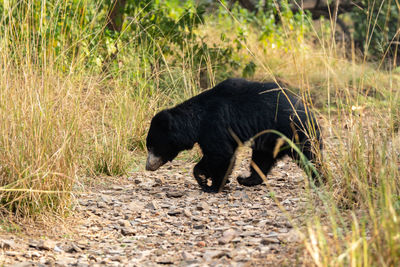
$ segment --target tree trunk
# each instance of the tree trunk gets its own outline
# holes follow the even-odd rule
[[[362,0],[331,0],[333,1],[327,0],[290,0],[289,3],[293,12],[299,11],[300,9],[304,10],[308,10],[312,15],[313,19],[317,19],[323,16],[329,17],[334,14],[334,10],[337,6],[337,15],[351,11],[356,6],[362,7]],[[241,6],[253,12],[257,11],[256,4],[255,6],[256,0],[232,0],[233,3],[238,1]],[[279,5],[279,1],[275,2]]]
[[[120,32],[122,28],[123,22],[123,18],[126,2],[126,0],[116,0],[111,3],[111,4],[107,17],[107,25],[106,25],[108,29],[116,32]]]
[[[116,0],[111,2],[110,8],[108,12],[107,18],[107,22],[106,26],[110,31],[115,32],[121,32],[123,23],[123,19],[126,2],[126,0]],[[106,57],[102,67],[103,72],[107,72],[109,67],[110,63],[117,58],[118,52],[118,48],[116,45],[116,50],[110,55]]]
[[[239,0],[239,4],[243,7],[251,11],[251,12],[255,12],[256,11],[256,7],[255,6],[252,2],[251,0]]]

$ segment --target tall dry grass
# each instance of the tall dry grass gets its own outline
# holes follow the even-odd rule
[[[277,46],[272,41],[265,44],[269,49],[260,48],[257,35],[250,31],[245,45],[259,67],[255,75],[259,79],[277,79],[285,81],[288,85],[299,88],[299,93],[309,104],[317,109],[323,130],[324,147],[323,151],[322,174],[327,180],[326,185],[310,192],[310,209],[313,215],[304,226],[299,226],[304,235],[304,246],[309,259],[303,264],[321,266],[396,266],[400,261],[400,190],[399,161],[400,141],[398,132],[400,100],[399,96],[400,76],[389,68],[385,70],[382,65],[369,62],[352,46],[346,46],[336,42],[332,30],[337,26],[330,21],[329,32],[323,31],[314,25],[309,32],[299,35],[289,30],[285,30],[288,45],[281,47]],[[291,29],[289,24],[285,29]]]
[[[124,33],[114,43],[106,38],[100,38],[106,26],[99,23],[105,15],[100,7],[101,2],[77,2],[59,1],[50,6],[44,1],[31,1],[21,2],[7,1],[2,3],[3,11],[0,18],[0,190],[0,211],[2,215],[37,216],[49,211],[64,214],[69,212],[74,195],[85,189],[84,183],[97,183],[102,175],[117,177],[133,169],[142,159],[144,141],[150,118],[162,107],[169,106],[198,92],[197,70],[193,67],[193,48],[190,42],[183,46],[182,57],[174,60],[163,54],[159,55],[163,62],[161,69],[155,70],[151,68],[147,54],[155,54],[152,48],[158,51],[159,46],[137,43],[139,33],[133,34],[131,41],[123,44],[121,39]],[[107,63],[99,51],[115,49],[118,44],[120,62],[111,62],[108,69],[103,68]],[[88,9],[84,4],[92,5]]]
[[[400,179],[399,162],[400,140],[399,136],[400,84],[400,76],[397,69],[393,70],[391,64],[383,64],[384,61],[372,62],[362,55],[349,40],[344,43],[336,41],[335,34],[337,26],[333,20],[321,25],[305,20],[304,24],[313,25],[304,32],[296,32],[288,21],[282,20],[285,44],[281,45],[272,38],[265,41],[260,41],[258,32],[244,24],[231,12],[232,21],[218,25],[229,25],[204,29],[204,34],[211,36],[218,36],[236,27],[245,30],[245,40],[240,43],[246,48],[237,55],[245,60],[251,59],[256,62],[257,68],[254,78],[258,80],[277,80],[285,82],[290,88],[298,88],[298,93],[318,114],[318,119],[322,125],[324,146],[321,173],[327,181],[325,185],[308,192],[310,201],[308,214],[312,214],[305,224],[297,226],[304,236],[305,265],[326,266],[396,266],[400,261]],[[223,45],[221,41],[214,39],[208,40]],[[370,28],[375,28],[375,22],[371,20]],[[230,38],[235,39],[233,33]]]

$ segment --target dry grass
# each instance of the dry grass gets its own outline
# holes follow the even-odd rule
[[[284,46],[279,46],[272,40],[261,44],[256,33],[250,28],[242,44],[247,48],[240,55],[243,59],[251,58],[257,65],[256,80],[276,80],[283,81],[291,87],[299,88],[298,93],[311,105],[319,109],[319,120],[322,125],[324,142],[322,173],[327,180],[326,185],[317,190],[319,201],[323,206],[314,210],[314,217],[309,220],[304,245],[311,260],[306,262],[307,265],[326,266],[394,266],[400,261],[399,244],[400,185],[399,164],[400,139],[398,133],[400,100],[399,96],[400,78],[398,74],[382,69],[383,65],[374,64],[363,60],[354,48],[344,51],[342,44],[336,43],[331,34],[327,34],[316,28],[300,34],[289,30],[284,31],[287,41]],[[230,32],[222,27],[204,28],[204,33],[210,36],[218,36],[223,32]],[[238,27],[245,27],[237,21]],[[291,29],[290,24],[285,29]]]

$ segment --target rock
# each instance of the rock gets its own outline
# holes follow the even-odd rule
[[[12,240],[0,240],[0,248],[6,250],[15,248],[15,242]]]
[[[224,256],[230,257],[228,256],[230,255],[226,253],[228,252],[217,250],[207,250],[203,255],[203,259],[207,262],[209,262],[213,260],[214,259],[218,259],[223,257]]]
[[[183,196],[184,196],[184,192],[182,191],[169,191],[171,192],[167,192],[166,195],[167,197],[172,198],[179,198]]]
[[[37,258],[41,256],[41,255],[42,254],[37,251],[27,251],[23,256],[27,258]]]
[[[20,253],[15,251],[5,251],[5,255],[15,257],[19,255],[20,255]]]
[[[36,265],[32,262],[27,261],[25,262],[16,263],[12,265],[9,266],[12,267],[32,267]]]
[[[278,237],[279,240],[284,243],[299,243],[303,241],[303,239],[302,234],[298,232],[299,231],[293,229],[287,233],[280,234]]]
[[[205,228],[206,227],[202,224],[195,224],[197,225],[193,225],[193,228],[198,230],[201,229]]]
[[[121,230],[121,234],[125,236],[132,236],[136,234],[136,231],[130,226],[128,227],[122,227]]]
[[[64,251],[60,248],[60,247],[56,245],[55,247],[54,245],[54,251],[60,253]]]
[[[169,211],[166,213],[170,216],[176,216],[182,213],[182,211],[177,209],[174,209]]]
[[[70,253],[81,252],[82,250],[82,249],[78,247],[75,243],[71,242],[70,243],[64,246],[63,249],[65,252]]]
[[[258,236],[259,234],[258,232],[252,231],[246,231],[239,234],[241,235],[239,236],[244,237],[251,237]]]
[[[186,179],[192,171],[194,164],[190,163],[183,168],[175,168],[169,171],[164,167],[155,172],[134,172],[132,181],[115,187],[107,182],[93,189],[93,194],[80,194],[77,198],[82,207],[78,210],[76,234],[64,237],[62,232],[56,233],[57,239],[56,244],[39,237],[30,242],[18,235],[8,237],[7,232],[0,240],[0,260],[6,267],[16,262],[28,263],[34,262],[36,266],[75,266],[79,267],[94,266],[143,266],[148,267],[164,265],[177,266],[240,266],[281,265],[294,266],[303,264],[302,256],[297,254],[297,248],[301,235],[292,230],[298,225],[303,225],[308,215],[304,215],[304,189],[294,184],[291,175],[298,176],[303,172],[287,158],[284,169],[270,175],[270,186],[244,187],[237,185],[234,180],[229,186],[230,189],[218,194],[205,194],[199,188],[194,179]],[[275,197],[291,209],[290,214],[293,228],[275,201]],[[286,170],[289,174],[281,187],[277,187],[277,181]],[[155,177],[162,177],[169,181],[153,187]],[[275,192],[276,197],[269,196],[270,192]],[[140,183],[135,184],[135,179],[139,179]],[[178,159],[177,166],[182,167]],[[232,174],[237,176],[238,170]],[[248,168],[248,159],[245,164]]]
[[[202,202],[198,205],[197,205],[196,209],[200,211],[208,211],[210,208],[208,204],[204,202]]]
[[[118,220],[118,224],[123,227],[127,228],[131,227],[131,223],[127,220],[122,219]]]
[[[223,245],[228,243],[232,241],[232,240],[238,236],[238,232],[233,229],[229,229],[225,231],[224,231],[222,236],[218,241],[218,243]]]
[[[145,206],[146,209],[151,210],[158,210],[159,208],[158,204],[154,201],[150,201],[152,202],[147,203]]]
[[[93,255],[89,255],[88,258],[90,260],[96,262],[98,261],[96,257]]]
[[[113,185],[111,188],[112,190],[117,191],[121,191],[125,189],[124,187],[116,185]]]
[[[272,244],[279,244],[280,242],[278,238],[272,237],[265,237],[267,238],[263,238],[261,241],[261,244],[265,245]]]
[[[99,209],[103,209],[107,208],[107,207],[106,203],[102,202],[98,202],[97,205],[97,206]]]
[[[38,249],[43,250],[53,250],[55,246],[56,245],[54,241],[48,240],[43,240],[45,241],[40,241],[37,246]]]
[[[143,203],[140,203],[136,201],[132,201],[134,202],[130,202],[127,206],[127,209],[134,212],[139,211],[143,209]]]
[[[114,256],[113,256],[109,258],[110,260],[115,262],[115,261],[119,262],[123,262],[123,257],[116,255]]]
[[[189,209],[184,209],[184,211],[183,212],[186,217],[191,218],[193,216]]]
[[[182,256],[183,260],[188,261],[190,261],[194,259],[194,256],[188,252],[187,251],[183,251],[182,254]]]
[[[76,262],[76,259],[68,257],[61,256],[59,257],[58,257],[55,263],[56,266],[67,266],[72,264]]]
[[[170,259],[160,259],[162,260],[158,260],[157,263],[163,265],[173,265],[174,263],[174,261]]]
[[[270,232],[269,234],[265,236],[266,238],[277,237],[278,237],[278,233],[274,232]]]
[[[205,247],[206,245],[207,244],[203,241],[199,241],[199,243],[198,241],[196,245],[199,247]]]

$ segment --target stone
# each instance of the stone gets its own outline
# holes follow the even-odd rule
[[[184,196],[184,192],[182,191],[170,191],[172,192],[167,192],[166,195],[167,197],[172,198],[182,198],[180,197]]]
[[[159,205],[154,201],[152,201],[148,203],[145,205],[145,208],[149,210],[154,210],[152,211],[157,210],[159,209]]]
[[[82,250],[82,249],[78,247],[75,243],[71,242],[69,243],[63,247],[63,250],[68,253],[72,253],[81,252]]]
[[[280,242],[278,238],[272,237],[265,237],[267,238],[263,238],[261,241],[261,244],[265,245],[272,244],[279,244]]]
[[[102,202],[98,202],[97,205],[97,206],[99,209],[103,209],[107,208],[107,207],[106,203]]]
[[[294,229],[292,230],[291,230],[287,233],[280,234],[278,237],[279,240],[284,243],[299,243],[303,241],[303,238],[301,233]]]
[[[49,244],[43,244],[48,241],[38,237],[31,242],[18,235],[7,237],[7,232],[0,240],[0,253],[3,257],[5,267],[17,262],[28,263],[33,260],[36,266],[95,266],[142,266],[146,267],[163,265],[178,266],[239,266],[280,265],[294,266],[303,264],[302,257],[294,254],[301,239],[301,233],[292,232],[298,225],[304,225],[305,219],[311,217],[304,214],[304,189],[294,184],[292,179],[303,173],[289,158],[282,169],[270,175],[269,186],[243,187],[237,185],[234,177],[226,190],[219,194],[206,194],[201,191],[191,174],[194,163],[189,163],[182,168],[182,162],[176,161],[177,168],[168,171],[165,167],[155,172],[134,172],[132,181],[122,185],[112,186],[111,180],[92,189],[93,193],[77,195],[81,207],[77,212],[76,232],[72,235],[64,236],[63,232],[57,233]],[[277,199],[291,209],[289,220],[276,203]],[[286,170],[289,174],[278,188],[277,181]],[[158,177],[164,177],[165,181],[155,186],[154,180]],[[12,249],[4,241],[9,239],[16,243],[10,242]],[[134,179],[139,179],[141,183],[135,184]],[[269,196],[270,191],[275,193],[274,197]],[[237,177],[237,171],[232,173]],[[46,232],[40,235],[46,237]]]
[[[131,227],[131,223],[127,220],[122,219],[118,220],[118,224],[123,227],[127,228]]]
[[[206,245],[207,244],[203,241],[199,241],[199,243],[198,241],[196,245],[199,247],[205,247]]]
[[[181,214],[183,212],[181,210],[175,209],[173,210],[171,210],[166,213],[170,216],[176,216]]]
[[[208,211],[210,209],[209,205],[204,202],[201,202],[196,208],[198,209],[196,210],[203,211]]]
[[[69,257],[61,256],[59,257],[58,257],[55,263],[56,266],[67,266],[72,264],[76,262],[76,259]]]
[[[54,249],[55,245],[56,245],[54,241],[48,240],[43,240],[45,241],[40,241],[38,244],[37,248],[41,250],[47,250],[49,251]]]
[[[188,261],[190,261],[194,259],[194,256],[188,252],[187,251],[183,251],[182,254],[182,256],[183,260]]]
[[[232,240],[238,236],[238,232],[233,229],[229,229],[225,231],[224,231],[222,236],[219,240],[218,238],[218,243],[223,245],[228,243],[232,241]]]
[[[6,250],[15,248],[16,245],[14,241],[12,240],[0,240],[0,248]]]
[[[122,227],[121,230],[121,234],[125,236],[132,236],[136,234],[136,231],[130,226],[128,227]]]
[[[9,266],[11,267],[32,267],[36,265],[32,262],[26,261],[24,262],[16,263],[12,265]]]
[[[225,256],[229,256],[225,251],[215,250],[207,250],[203,255],[203,259],[207,262],[209,262],[213,260],[214,259],[218,259]]]
[[[56,245],[55,247],[54,245],[54,251],[60,253],[64,251],[60,248],[60,247]]]
[[[5,255],[15,257],[19,255],[20,255],[20,253],[15,251],[5,251]]]
[[[193,216],[189,209],[184,209],[184,211],[183,212],[186,217],[191,218]]]

